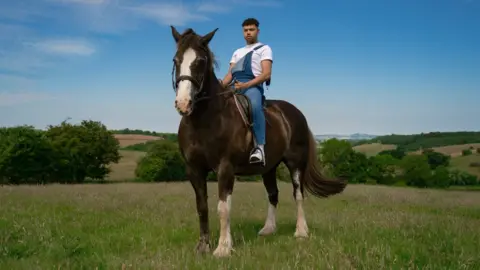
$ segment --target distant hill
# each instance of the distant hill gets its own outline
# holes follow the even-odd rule
[[[358,133],[354,133],[354,134],[347,135],[331,134],[327,134],[315,135],[316,140],[318,141],[322,141],[327,140],[333,138],[352,141],[369,140],[376,138],[379,135],[374,135]]]

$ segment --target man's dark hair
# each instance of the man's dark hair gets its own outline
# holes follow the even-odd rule
[[[244,20],[242,24],[242,27],[249,25],[254,25],[258,28],[259,27],[259,23],[257,19],[253,18],[248,18]]]

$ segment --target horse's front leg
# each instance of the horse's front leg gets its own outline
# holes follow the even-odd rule
[[[205,253],[210,252],[210,246],[209,239],[210,235],[209,230],[209,223],[207,193],[207,183],[206,178],[208,173],[206,170],[190,167],[192,166],[187,166],[187,174],[190,181],[194,189],[195,194],[196,198],[196,203],[197,211],[199,218],[200,231],[200,235],[198,243],[196,249],[198,253]]]
[[[217,257],[225,257],[231,255],[232,245],[232,239],[230,231],[230,222],[231,200],[235,178],[232,166],[230,162],[227,161],[220,164],[217,175],[219,196],[218,207],[217,209],[220,221],[220,235],[218,245],[216,249],[213,254]]]

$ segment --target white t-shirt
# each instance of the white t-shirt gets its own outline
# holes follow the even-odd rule
[[[269,60],[273,61],[272,50],[268,45],[264,45],[264,46],[256,50],[252,55],[252,71],[255,76],[259,76],[262,72],[261,61],[265,60]],[[264,43],[260,42],[256,42],[258,43],[247,45],[244,47],[237,49],[233,54],[230,63],[235,63],[239,60],[249,52],[253,50],[256,47]]]

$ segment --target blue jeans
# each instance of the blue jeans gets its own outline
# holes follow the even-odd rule
[[[240,93],[244,94],[250,99],[253,123],[253,129],[255,138],[258,145],[265,145],[265,134],[266,124],[265,117],[263,109],[262,100],[262,94],[258,88],[253,87],[241,91]]]

